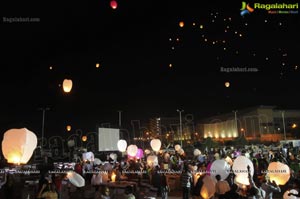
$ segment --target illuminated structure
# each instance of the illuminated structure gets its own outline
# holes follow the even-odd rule
[[[217,140],[231,140],[242,135],[246,137],[249,140],[272,141],[277,141],[282,140],[287,138],[300,138],[297,133],[299,130],[298,126],[300,122],[300,110],[282,110],[278,109],[274,106],[259,106],[235,111],[229,113],[211,117],[202,121],[197,125],[202,133],[202,137],[205,138],[210,137]]]

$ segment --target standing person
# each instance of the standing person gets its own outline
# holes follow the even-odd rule
[[[192,178],[193,178],[191,173],[189,169],[187,164],[185,164],[184,167],[183,171],[180,177],[181,185],[182,187],[183,199],[189,199],[190,191],[191,187],[193,183]]]
[[[228,182],[225,180],[221,180],[221,176],[219,174],[215,176],[215,177],[217,181],[216,186],[215,184],[216,191],[216,195],[217,195],[219,199],[226,199],[226,193],[230,191],[231,189]]]
[[[167,199],[168,197],[168,193],[170,189],[169,188],[167,178],[165,172],[162,172],[161,175],[161,198],[163,199]]]
[[[281,192],[281,190],[279,186],[277,185],[275,181],[272,182],[272,183],[269,181],[270,180],[265,178],[262,183],[261,188],[266,192],[266,196],[265,199],[273,199],[273,193],[275,192],[279,192],[277,193]]]

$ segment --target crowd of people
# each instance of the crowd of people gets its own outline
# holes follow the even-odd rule
[[[80,175],[85,179],[85,187],[77,188],[71,192],[70,190],[72,185],[68,180],[66,173],[50,173],[44,172],[40,173],[40,177],[35,198],[54,199],[75,198],[83,198],[82,191],[88,186],[93,187],[95,191],[93,195],[93,199],[109,199],[113,196],[107,183],[111,181],[112,174],[116,175],[116,181],[129,181],[136,180],[136,186],[127,186],[123,194],[117,196],[126,199],[131,199],[140,198],[142,182],[146,182],[153,187],[156,197],[167,199],[172,188],[167,176],[174,175],[179,176],[180,186],[174,188],[182,191],[182,199],[192,198],[197,199],[211,198],[222,199],[271,199],[275,196],[281,198],[287,190],[297,190],[287,193],[290,196],[300,197],[300,182],[297,178],[299,177],[299,149],[286,145],[274,149],[263,146],[246,146],[239,148],[227,147],[203,150],[203,152],[192,157],[184,153],[175,151],[162,151],[159,153],[153,153],[158,157],[156,165],[147,163],[147,156],[141,159],[136,159],[124,157],[113,160],[109,159],[106,161],[96,164],[92,161],[78,161],[75,166],[74,171]],[[220,174],[217,174],[212,177],[208,169],[209,165],[216,160],[229,158],[233,162],[239,156],[244,156],[251,160],[254,168],[253,175],[250,174],[250,166],[248,169],[248,176],[249,184],[242,186],[234,181],[235,174],[231,171],[226,179],[222,179]],[[279,185],[274,181],[270,181],[266,172],[270,163],[278,161],[288,165],[291,173],[289,181],[284,185]],[[18,198],[14,184],[17,183],[13,174],[4,173],[0,184],[1,198]],[[202,192],[205,187],[205,176],[211,176],[214,181],[212,194],[204,196]],[[69,190],[64,193],[64,189]]]

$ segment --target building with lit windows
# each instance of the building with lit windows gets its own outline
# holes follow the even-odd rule
[[[299,139],[300,137],[299,127],[300,121],[300,110],[285,110],[279,109],[274,106],[258,106],[240,110],[235,110],[229,113],[215,116],[211,117],[200,122],[197,126],[202,135],[203,139],[204,138],[210,137],[216,140],[231,140],[242,135],[246,137],[247,140],[271,141],[275,142],[286,139]]]

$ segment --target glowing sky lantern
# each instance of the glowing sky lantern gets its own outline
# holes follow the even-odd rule
[[[69,93],[71,90],[73,85],[72,80],[68,79],[64,79],[63,84],[63,88],[64,92]]]
[[[117,146],[119,151],[121,152],[125,152],[127,147],[127,143],[126,140],[122,140],[122,139],[118,141]]]
[[[138,149],[136,156],[137,160],[138,159],[144,158],[143,157],[144,154],[142,149]]]
[[[179,151],[181,148],[182,147],[178,144],[176,145],[175,146],[175,151]]]
[[[37,145],[37,139],[36,135],[32,132],[25,128],[21,128],[23,129],[11,129],[7,131],[4,133],[4,137],[2,141],[2,152],[8,163],[21,164],[25,164],[28,162],[32,155]]]
[[[132,157],[135,157],[138,151],[138,147],[135,145],[129,145],[127,149],[127,154]]]
[[[184,27],[184,23],[185,22],[181,21],[180,20],[179,25],[181,28]]]
[[[153,151],[159,152],[158,151],[160,150],[161,146],[161,141],[158,139],[153,139],[152,141],[151,139],[150,146],[152,147]]]
[[[92,152],[85,152],[87,153],[83,153],[82,156],[83,161],[94,161],[95,157],[94,159],[94,153]]]
[[[69,179],[70,183],[77,187],[81,187],[85,186],[85,181],[83,177],[75,172],[71,171],[67,173],[67,178]]]
[[[271,182],[274,181],[275,181],[277,185],[285,185],[288,181],[290,178],[290,170],[289,166],[283,163],[279,162],[271,162],[268,167],[267,172],[268,170],[268,175],[269,177]]]
[[[66,127],[67,131],[71,131],[71,125],[67,125]]]
[[[149,155],[147,158],[147,165],[150,167],[154,167],[158,165],[158,157],[155,155]]]
[[[110,5],[112,9],[116,9],[118,5],[117,2],[118,1],[113,0],[111,2],[110,0]]]
[[[87,141],[87,136],[82,136],[82,141],[85,142]]]
[[[230,87],[230,83],[229,82],[225,82],[225,87],[228,87],[226,88]]]

